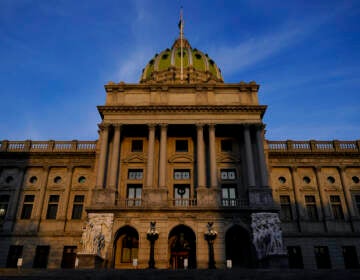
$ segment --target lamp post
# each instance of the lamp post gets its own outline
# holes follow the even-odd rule
[[[155,268],[154,249],[155,241],[158,239],[159,235],[159,234],[155,227],[156,223],[157,222],[152,221],[151,223],[150,221],[150,228],[147,233],[147,238],[150,242],[150,253],[149,260],[148,265],[149,263],[149,269],[153,269]]]
[[[214,240],[215,240],[217,236],[217,232],[213,229],[213,222],[208,222],[207,226],[208,230],[205,234],[204,233],[205,239],[208,243],[209,253],[209,259],[208,268],[210,269],[214,269],[216,268],[215,264],[214,255],[214,246],[213,248]]]

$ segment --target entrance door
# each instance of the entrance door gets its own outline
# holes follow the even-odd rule
[[[63,253],[62,261],[61,264],[61,268],[75,268],[76,254],[77,247],[75,246],[64,246]]]
[[[114,258],[114,268],[132,268],[134,261],[138,259],[139,237],[138,232],[133,228],[129,226],[125,226],[117,231],[115,238],[114,247],[115,251]]]
[[[252,244],[249,233],[246,230],[239,226],[234,226],[228,230],[225,237],[226,247],[226,259],[232,261],[232,267],[238,267],[249,268],[254,267],[255,251]]]
[[[194,233],[191,228],[183,225],[179,225],[172,230],[169,235],[170,264],[171,269],[181,269],[185,268],[186,263],[189,268],[196,268],[196,238]]]
[[[50,246],[37,246],[36,248],[36,252],[33,265],[33,268],[47,268],[48,258],[49,254]]]

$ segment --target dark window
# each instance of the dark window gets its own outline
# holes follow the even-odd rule
[[[31,184],[35,184],[37,181],[38,180],[36,176],[32,176],[29,180],[29,181]]]
[[[311,180],[308,176],[304,176],[306,177],[303,177],[303,182],[307,184],[308,184],[312,181]]]
[[[22,257],[23,247],[24,246],[15,245],[11,245],[9,248],[9,249],[6,266],[8,268],[16,268],[17,266],[18,259]]]
[[[288,246],[287,248],[288,256],[289,268],[304,268],[303,261],[302,252],[300,246]]]
[[[190,170],[188,169],[175,169],[174,171],[173,178],[176,180],[186,180],[190,179]]]
[[[355,203],[359,213],[360,215],[360,195],[355,195]]]
[[[60,176],[56,176],[54,179],[54,183],[58,184],[61,183],[62,179]]]
[[[188,140],[176,140],[176,152],[188,152]]]
[[[280,212],[281,220],[286,221],[291,221],[292,219],[292,213],[290,200],[290,196],[286,195],[281,195],[280,198]]]
[[[131,149],[132,152],[143,152],[143,140],[132,140]]]
[[[305,197],[306,209],[309,220],[316,221],[318,220],[318,216],[316,204],[315,196],[311,195],[306,195]]]
[[[282,184],[286,183],[286,178],[282,176],[280,177],[278,177],[278,181]]]
[[[331,176],[328,176],[327,179],[327,181],[331,184],[335,183],[335,178]]]
[[[236,180],[236,170],[234,169],[221,169],[221,180],[228,181],[226,180],[230,180],[231,181]]]
[[[61,268],[69,268],[71,269],[75,268],[76,254],[77,247],[75,246],[64,246],[62,260],[61,264]]]
[[[352,180],[355,184],[358,184],[360,181],[359,177],[358,176],[354,176],[353,175]]]
[[[82,217],[83,208],[84,200],[84,195],[75,195],[74,200],[73,208],[72,213],[72,219],[81,219]]]
[[[11,176],[7,176],[5,182],[6,180],[7,185],[8,184],[14,181],[14,178]]]
[[[237,199],[236,190],[237,185],[227,184],[226,185],[222,185],[222,206],[228,207],[237,206],[237,202],[236,197]]]
[[[142,189],[142,185],[140,184],[128,184],[127,187],[127,206],[131,207],[134,206],[141,206]]]
[[[356,247],[354,246],[344,246],[343,245],[342,250],[344,261],[345,268],[349,269],[358,268],[359,268],[358,255],[357,257]]]
[[[221,151],[224,152],[232,152],[233,150],[232,144],[233,144],[232,140],[221,140]]]
[[[49,200],[47,212],[46,218],[49,219],[56,219],[57,211],[58,209],[59,195],[50,195]]]
[[[331,268],[331,264],[329,252],[327,246],[315,246],[314,249],[315,256],[317,267],[318,268],[322,269],[323,268]]]
[[[33,206],[35,195],[25,195],[24,200],[23,206],[21,214],[21,219],[30,219],[31,217]]]
[[[82,176],[81,175],[78,179],[78,182],[81,183],[85,183],[86,181],[86,177]]]
[[[344,218],[344,216],[341,204],[340,196],[335,195],[331,195],[330,198],[331,206],[334,218],[335,219],[339,220],[343,220]]]
[[[142,180],[143,178],[143,170],[141,169],[129,169],[128,172],[128,179],[131,180]]]
[[[37,246],[36,248],[36,252],[33,265],[33,268],[47,268],[48,259],[50,248],[50,246]]]
[[[0,195],[0,212],[3,212],[1,213],[0,214],[2,214],[4,218],[5,217],[7,212],[10,196],[8,195]]]

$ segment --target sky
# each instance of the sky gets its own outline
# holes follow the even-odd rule
[[[197,48],[208,54],[220,67],[225,82],[232,83],[256,81],[260,85],[259,103],[268,107],[263,120],[266,125],[266,138],[270,140],[335,140],[355,140],[360,138],[360,1],[356,0],[278,0],[246,0],[222,1],[164,0],[160,1],[140,0],[123,1],[115,0],[0,0],[0,139],[15,140],[96,140],[101,119],[96,107],[105,103],[104,84],[110,81],[132,83],[138,83],[143,68],[154,55],[169,47],[178,36],[179,13],[182,5],[185,24],[185,35],[193,48]]]

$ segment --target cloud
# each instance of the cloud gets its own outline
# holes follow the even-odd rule
[[[331,13],[323,15],[317,15],[311,18],[305,20],[291,21],[286,22],[276,30],[274,32],[266,34],[259,34],[256,36],[248,39],[235,46],[229,46],[225,45],[217,47],[210,47],[212,55],[216,61],[221,61],[223,75],[230,75],[235,72],[243,70],[264,60],[278,53],[280,53],[286,49],[303,41],[309,36],[317,31],[324,24],[328,22],[345,9],[339,9]]]

